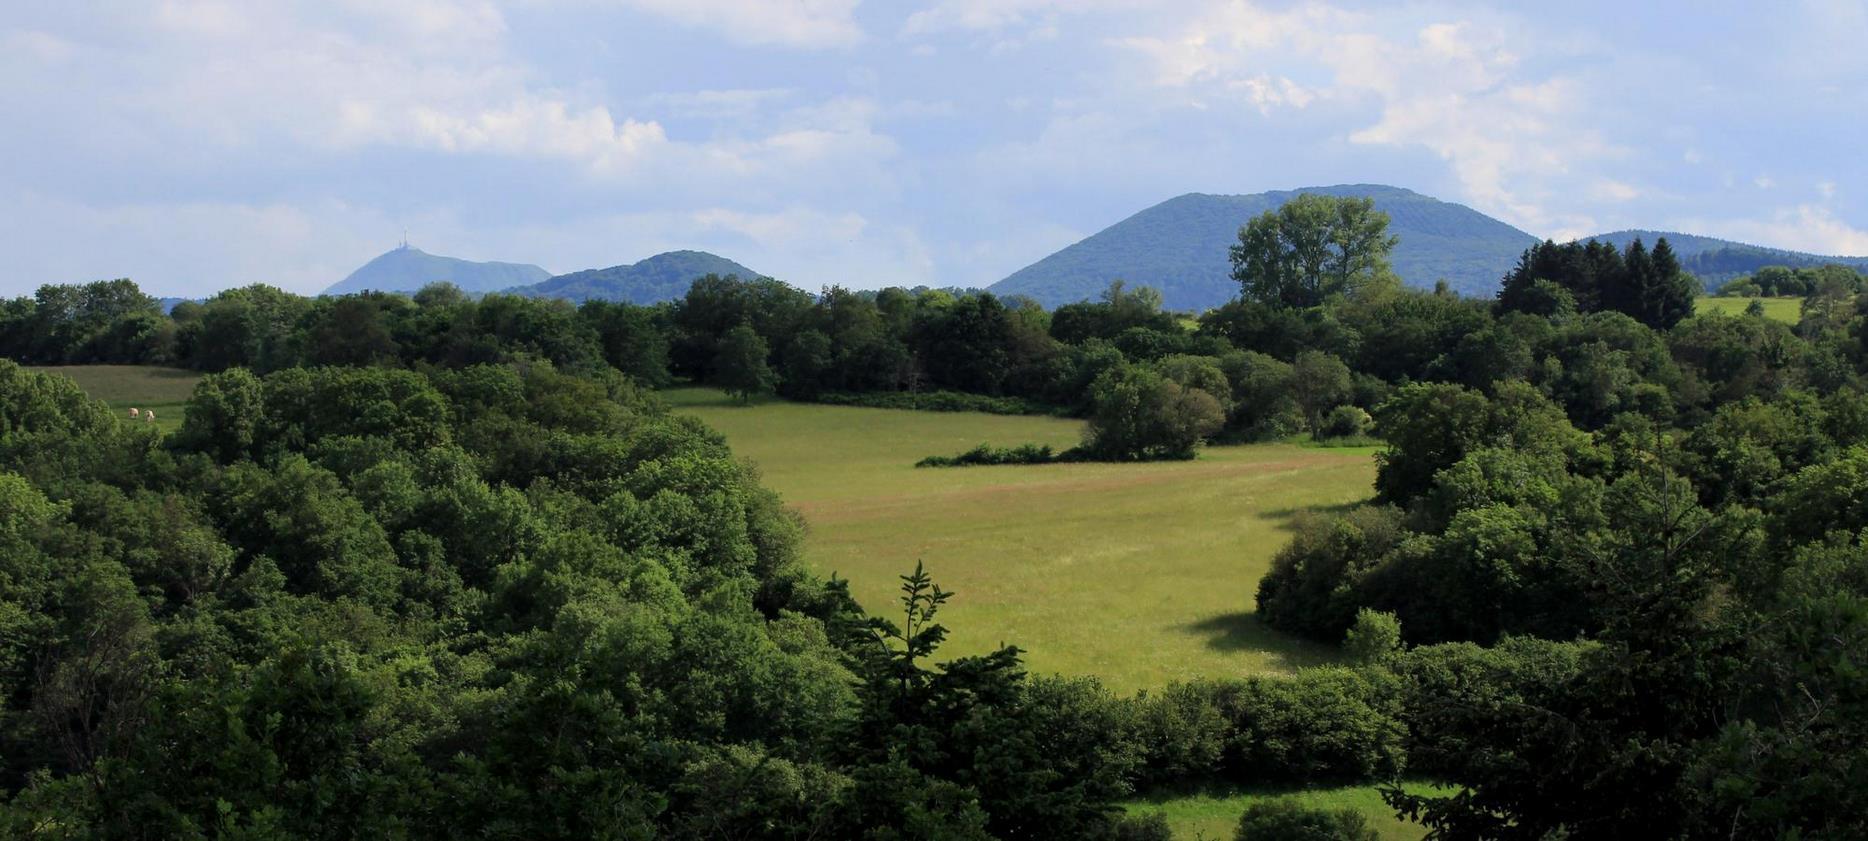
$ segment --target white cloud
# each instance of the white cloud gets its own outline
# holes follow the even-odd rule
[[[1067,0],[940,0],[929,7],[910,14],[903,25],[904,34],[925,34],[957,29],[970,30],[995,30],[1022,23],[1034,15],[1054,14],[1061,9],[1071,5]]]
[[[1592,198],[1598,201],[1611,202],[1626,202],[1636,199],[1641,195],[1640,191],[1631,185],[1611,178],[1602,177],[1595,180],[1590,189],[1589,193]]]
[[[1623,154],[1586,120],[1591,104],[1577,79],[1530,73],[1509,46],[1518,40],[1502,25],[1463,20],[1418,19],[1419,9],[1386,16],[1313,2],[1276,10],[1245,0],[1212,3],[1203,13],[1168,35],[1126,38],[1113,42],[1149,58],[1158,86],[1186,90],[1191,103],[1209,103],[1217,90],[1244,94],[1244,102],[1261,112],[1327,102],[1344,109],[1374,108],[1374,121],[1347,134],[1357,144],[1425,148],[1447,162],[1467,201],[1531,230],[1590,227],[1587,216],[1551,210],[1565,180],[1598,162]],[[1304,82],[1306,74],[1329,81]]]
[[[756,121],[757,133],[715,132],[701,138],[674,138],[656,116],[619,112],[598,87],[565,88],[541,83],[537,70],[513,54],[500,10],[485,0],[418,0],[389,4],[363,0],[267,7],[216,0],[169,0],[118,22],[127,32],[148,31],[126,51],[96,50],[86,57],[113,71],[108,100],[120,105],[111,116],[137,128],[141,149],[164,161],[194,154],[210,161],[240,151],[270,157],[302,149],[334,157],[372,146],[555,162],[575,167],[574,172],[640,186],[695,182],[701,191],[727,191],[726,179],[766,178],[772,183],[732,185],[743,192],[807,185],[836,169],[874,177],[897,147],[871,126],[884,110],[804,106]],[[789,40],[806,39],[847,17],[855,2],[666,3],[655,0],[646,6],[685,20],[731,20]],[[714,119],[772,111],[793,96],[785,89],[711,90],[638,99],[634,107],[664,108],[670,117]]]
[[[1683,229],[1760,245],[1834,256],[1868,256],[1868,231],[1837,217],[1831,209],[1818,205],[1803,204],[1776,209],[1767,219],[1715,219],[1697,218],[1680,220],[1677,224]]]
[[[756,115],[795,97],[798,91],[788,88],[759,88],[755,89],[722,89],[656,93],[647,98],[648,105],[677,117],[709,119],[742,119]]]
[[[15,277],[27,283],[68,283],[119,277],[135,279],[147,293],[159,295],[189,295],[251,283],[266,283],[305,294],[318,292],[389,246],[399,222],[378,211],[323,199],[306,205],[212,201],[89,203],[30,193],[9,195],[0,214],[0,247],[13,256]],[[417,229],[437,230],[443,227],[424,217]],[[462,256],[474,256],[471,248],[463,249]]]
[[[1817,190],[1820,196],[1825,199],[1832,199],[1836,194],[1836,186],[1834,182],[1825,180],[1817,183]]]
[[[1302,109],[1318,98],[1318,93],[1302,86],[1285,77],[1261,74],[1250,78],[1229,80],[1226,85],[1231,89],[1238,91],[1263,114],[1269,115],[1274,108],[1286,106]]]
[[[781,46],[799,48],[849,47],[862,41],[865,35],[852,14],[862,0],[616,0],[620,5],[656,15],[684,25],[712,29],[741,44]]]
[[[1761,174],[1753,178],[1753,183],[1758,189],[1767,190],[1773,189],[1776,185],[1776,181],[1768,175]]]
[[[26,30],[0,33],[0,52],[10,56],[25,57],[44,64],[55,64],[62,63],[73,57],[77,50],[76,46],[67,40],[45,32]]]

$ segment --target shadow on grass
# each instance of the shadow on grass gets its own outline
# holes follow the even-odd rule
[[[1207,648],[1227,653],[1251,651],[1266,655],[1272,668],[1290,669],[1327,663],[1336,659],[1336,649],[1323,644],[1297,638],[1271,628],[1261,622],[1253,610],[1213,616],[1202,620],[1176,626],[1172,629],[1183,634],[1204,636]]]
[[[1306,515],[1311,515],[1328,517],[1342,515],[1354,509],[1372,503],[1372,498],[1339,503],[1272,509],[1268,509],[1262,512],[1263,516],[1276,522],[1279,528],[1288,531],[1293,529],[1297,520]]]

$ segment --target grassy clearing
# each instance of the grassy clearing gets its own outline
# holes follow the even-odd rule
[[[103,401],[126,417],[129,408],[152,409],[156,412],[156,425],[168,433],[180,428],[185,403],[202,375],[198,372],[182,369],[146,366],[112,365],[79,365],[75,366],[28,366],[30,370],[67,375],[92,397]]]
[[[1800,320],[1802,299],[1790,297],[1766,298],[1714,297],[1703,297],[1696,300],[1696,307],[1699,312],[1717,312],[1732,315],[1742,315],[1752,301],[1759,301],[1763,305],[1765,317],[1794,325]]]
[[[1024,647],[1033,672],[1095,675],[1121,693],[1196,677],[1281,672],[1334,658],[1332,648],[1287,637],[1260,626],[1252,612],[1252,595],[1273,554],[1287,542],[1291,520],[1303,511],[1351,504],[1370,495],[1373,448],[1315,448],[1277,444],[1209,448],[1195,461],[1146,464],[1067,464],[916,470],[912,464],[926,455],[956,453],[978,445],[1050,444],[1058,450],[1078,443],[1081,422],[1056,418],[918,412],[771,402],[739,407],[712,389],[675,389],[663,394],[677,409],[700,417],[760,466],[766,483],[804,513],[810,524],[806,558],[818,572],[842,575],[866,609],[892,611],[900,575],[922,559],[943,588],[958,592],[940,616],[952,634],[943,654],[981,653],[1003,643]]]
[[[1310,806],[1329,809],[1352,809],[1365,815],[1384,840],[1419,839],[1425,835],[1425,827],[1396,817],[1373,786],[1304,789],[1281,789],[1261,788],[1211,792],[1137,800],[1124,805],[1130,813],[1164,812],[1176,838],[1212,841],[1229,841],[1246,807],[1253,801],[1289,795]],[[1403,787],[1411,793],[1448,792],[1445,788],[1425,783],[1406,783]]]

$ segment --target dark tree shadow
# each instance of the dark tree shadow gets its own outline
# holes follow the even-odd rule
[[[1204,636],[1206,647],[1222,652],[1252,651],[1269,655],[1273,665],[1282,668],[1294,668],[1331,662],[1336,654],[1333,647],[1295,637],[1268,627],[1261,622],[1254,611],[1242,611],[1214,616],[1195,622],[1175,626],[1173,630],[1185,634]]]
[[[1276,522],[1278,528],[1288,531],[1293,529],[1296,521],[1305,515],[1328,516],[1337,516],[1359,507],[1372,503],[1373,497],[1340,503],[1270,509],[1264,510],[1262,515]]]

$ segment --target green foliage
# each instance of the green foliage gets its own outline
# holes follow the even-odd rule
[[[668,416],[622,381],[565,376],[546,367],[469,367],[432,376],[383,368],[288,369],[259,378],[239,368],[203,379],[182,434],[160,449],[153,434],[80,397],[68,380],[0,366],[0,754],[8,831],[34,825],[100,835],[435,838],[456,836],[711,837],[726,826],[777,838],[895,833],[977,838],[1060,825],[1088,838],[1149,829],[1108,818],[1137,761],[1107,750],[1121,707],[1096,686],[1025,681],[1014,649],[932,668],[942,593],[919,571],[912,577],[904,631],[863,619],[839,582],[819,583],[796,567],[800,528],[708,432]]]
[[[1153,371],[1134,365],[1105,372],[1092,387],[1094,405],[1082,448],[1089,457],[1112,460],[1135,460],[1191,458],[1197,446],[1221,427],[1225,419],[1218,400],[1198,388],[1187,388]]]
[[[1244,297],[1266,303],[1295,307],[1314,306],[1333,296],[1352,296],[1367,287],[1393,280],[1387,257],[1399,239],[1387,234],[1388,215],[1374,210],[1373,200],[1303,194],[1252,219],[1238,234],[1238,243],[1230,251],[1234,279],[1240,283]]]
[[[1323,419],[1317,433],[1319,438],[1334,439],[1353,439],[1365,436],[1373,425],[1373,420],[1369,413],[1355,406],[1341,405],[1331,410]]]
[[[921,392],[818,393],[812,397],[812,401],[832,405],[938,412],[977,412],[1002,415],[1039,415],[1052,414],[1055,410],[1048,406],[1017,397],[995,397],[948,391],[925,391]]]
[[[1559,244],[1549,241],[1527,248],[1514,269],[1506,276],[1498,295],[1501,305],[1510,310],[1549,316],[1558,315],[1566,306],[1561,297],[1542,283],[1553,283],[1569,293],[1577,309],[1584,312],[1607,311],[1621,312],[1655,329],[1665,330],[1693,314],[1693,300],[1702,292],[1697,280],[1685,272],[1666,237],[1658,238],[1651,253],[1637,235],[1622,251],[1597,240]]]
[[[1400,624],[1393,614],[1363,608],[1358,610],[1355,622],[1346,633],[1343,644],[1344,653],[1352,663],[1373,665],[1388,662],[1401,651],[1402,641]]]
[[[742,403],[747,402],[754,396],[770,392],[777,382],[777,377],[767,364],[768,350],[765,342],[750,326],[742,325],[726,332],[712,365],[716,379],[728,393],[737,397]]]
[[[1329,810],[1306,806],[1290,798],[1272,798],[1258,801],[1249,806],[1241,817],[1234,838],[1238,841],[1375,841],[1380,837],[1361,813],[1346,809]]]
[[[1314,435],[1323,432],[1325,413],[1349,397],[1352,379],[1348,367],[1339,359],[1329,354],[1316,351],[1305,351],[1297,356],[1292,365],[1291,384],[1292,397],[1300,411],[1304,414],[1308,428]]]
[[[1061,457],[1048,445],[1025,444],[1006,448],[997,448],[984,443],[973,449],[952,457],[930,456],[916,462],[915,467],[956,467],[989,465],[1044,464],[1059,461]]]

